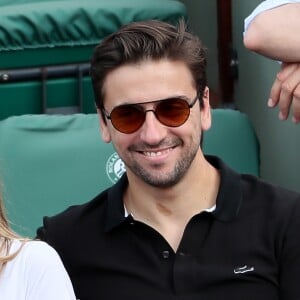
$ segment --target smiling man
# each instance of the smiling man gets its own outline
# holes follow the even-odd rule
[[[237,174],[216,157],[204,155],[201,148],[202,133],[211,127],[211,116],[206,78],[206,59],[204,49],[199,39],[187,31],[184,22],[180,22],[177,27],[158,21],[147,21],[127,25],[103,41],[95,50],[92,61],[91,72],[101,130],[102,138],[107,143],[111,142],[126,165],[126,172],[117,183],[86,204],[70,208],[56,216],[44,219],[44,226],[38,230],[38,237],[48,242],[59,252],[72,280],[77,297],[82,300],[131,299],[191,299],[300,299],[300,290],[298,280],[300,273],[300,243],[297,235],[300,224],[300,195],[265,183],[252,176]]]

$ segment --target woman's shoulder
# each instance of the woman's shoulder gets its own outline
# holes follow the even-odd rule
[[[57,251],[45,242],[36,240],[30,240],[14,239],[11,244],[10,251],[10,255],[17,254],[11,262],[20,266],[23,266],[23,268],[28,270],[28,272],[33,271],[40,272],[44,269],[63,269],[62,263]]]
[[[76,299],[73,291],[71,282],[60,258],[56,250],[46,243],[42,241],[34,240],[16,240],[18,239],[12,241],[11,253],[14,253],[19,250],[15,258],[8,264],[11,274],[14,274],[15,278],[14,282],[19,282],[19,284],[25,286],[24,290],[26,290],[26,295],[31,295],[33,299]],[[49,284],[51,281],[51,287]]]
[[[23,248],[24,246],[24,251],[26,251],[32,253],[38,253],[36,254],[43,252],[51,253],[55,253],[56,255],[56,251],[49,245],[46,242],[38,240],[26,240],[24,243]],[[22,244],[22,241],[18,241],[21,242]]]
[[[28,240],[24,241],[20,240],[14,240],[12,244],[11,251],[12,252],[18,251],[18,249],[21,249],[17,256],[29,263],[33,268],[36,264],[40,267],[43,265],[53,265],[55,262],[60,265],[61,263],[59,256],[54,248],[53,248],[45,242],[36,240]]]

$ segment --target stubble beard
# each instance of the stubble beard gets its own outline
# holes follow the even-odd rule
[[[154,166],[150,171],[146,169],[142,166],[135,161],[131,166],[127,166],[135,175],[146,183],[154,187],[167,188],[176,185],[184,176],[190,167],[199,149],[199,145],[193,144],[182,156],[182,158],[176,162],[174,168],[170,172],[166,173],[160,169],[160,165]]]

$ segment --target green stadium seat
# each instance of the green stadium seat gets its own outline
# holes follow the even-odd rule
[[[51,113],[95,113],[93,93],[89,76],[89,62],[94,48],[101,40],[127,23],[149,19],[156,19],[172,23],[187,17],[186,6],[179,0],[93,0],[86,1],[78,0],[0,0],[0,120],[13,115]]]
[[[118,156],[111,144],[104,143],[101,138],[97,114],[50,115],[27,115],[11,117],[0,122],[0,174],[3,182],[5,202],[13,228],[19,233],[30,237],[34,236],[36,228],[41,224],[43,216],[55,214],[71,205],[89,201],[101,191],[117,181],[125,169],[124,164]],[[213,111],[213,127],[205,133],[203,148],[205,153],[219,156],[233,168],[242,173],[247,173],[259,175],[259,145],[254,131],[246,115],[234,110],[217,109]]]

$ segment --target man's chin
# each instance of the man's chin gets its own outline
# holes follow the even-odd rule
[[[158,174],[153,175],[147,174],[140,174],[139,177],[140,178],[146,183],[154,187],[159,188],[169,188],[175,185],[179,182],[182,177],[183,176],[174,176],[174,174],[169,174],[169,175],[164,172],[161,176],[158,176]]]

